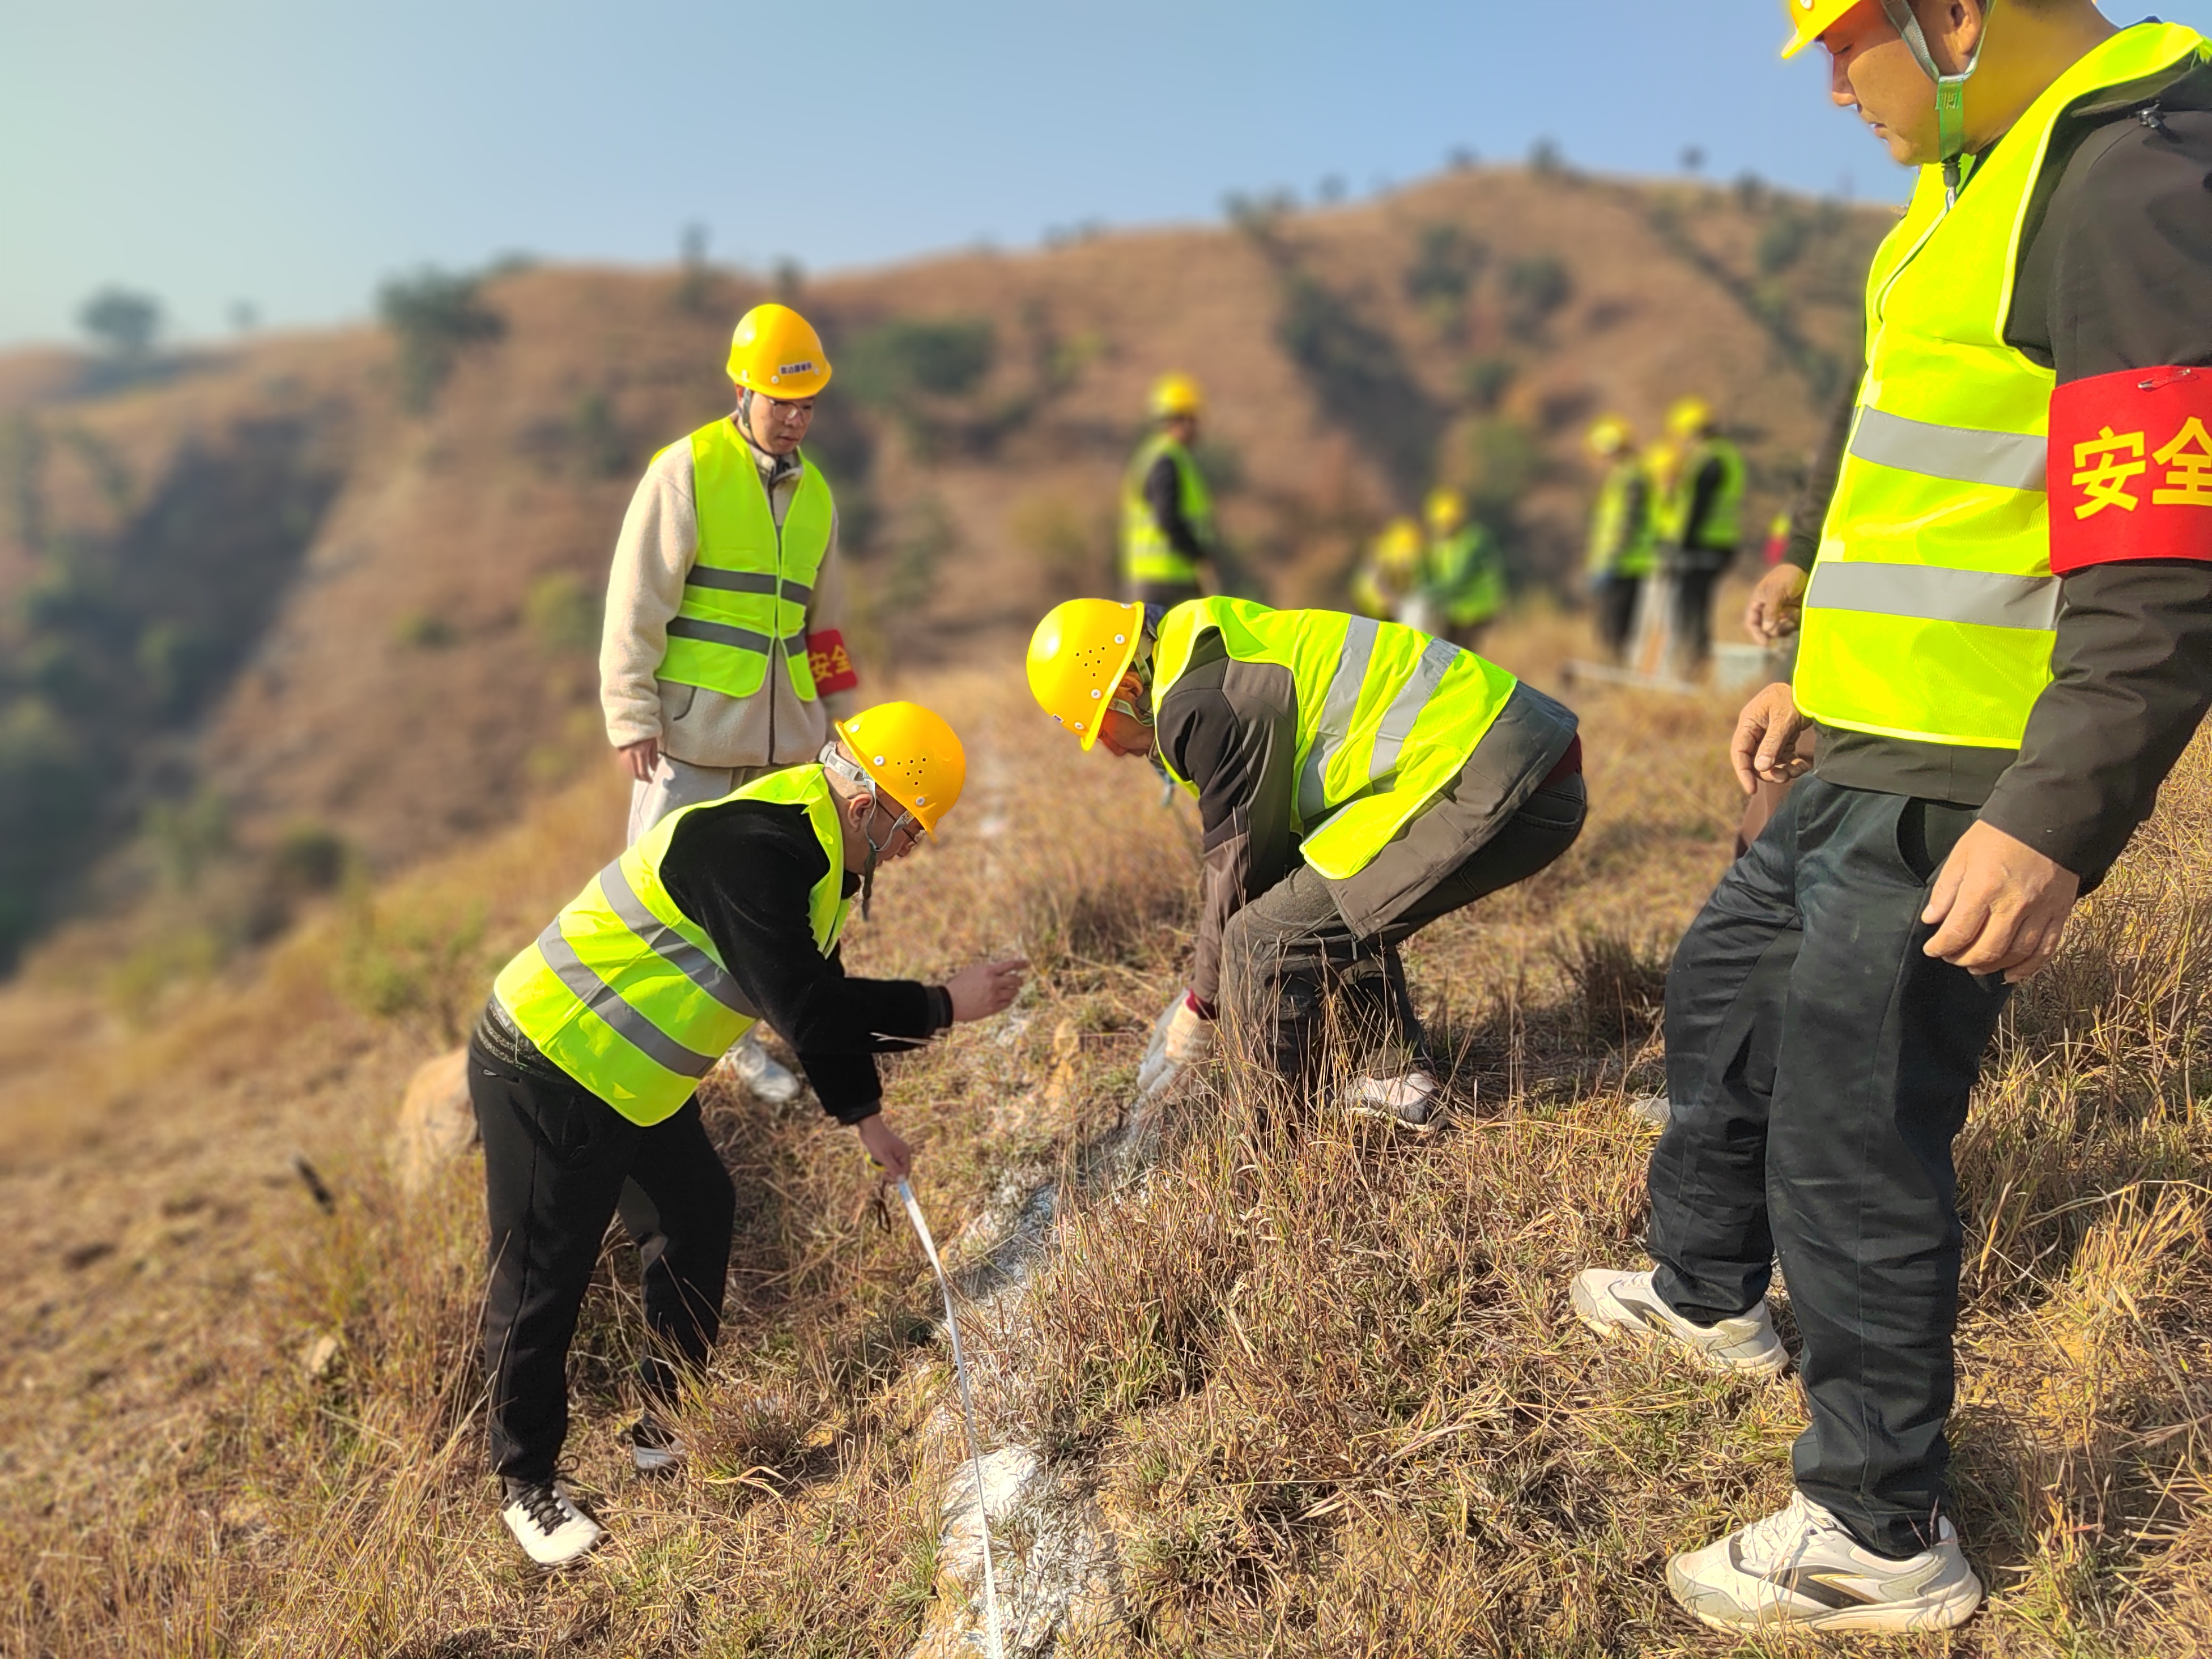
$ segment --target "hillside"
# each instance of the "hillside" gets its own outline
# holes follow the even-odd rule
[[[495,829],[599,754],[589,645],[605,561],[635,473],[651,451],[726,408],[720,354],[733,318],[770,289],[740,274],[520,269],[490,276],[481,294],[504,333],[462,350],[426,410],[408,408],[408,380],[381,330],[276,337],[184,356],[135,380],[52,351],[0,361],[0,959],[89,901],[112,916],[152,894],[158,927],[76,934],[48,951],[53,971],[83,975],[144,951],[143,981],[264,939],[354,856],[385,872]],[[866,614],[854,631],[872,674],[1001,659],[1048,600],[1110,581],[1112,499],[1146,385],[1164,367],[1188,368],[1210,388],[1209,459],[1225,484],[1225,527],[1260,588],[1281,601],[1333,600],[1361,541],[1440,475],[1469,486],[1532,582],[1570,570],[1588,478],[1577,443],[1592,414],[1618,409],[1648,430],[1681,391],[1712,398],[1750,452],[1756,523],[1781,502],[1854,348],[1858,272],[1887,216],[1738,188],[1601,181],[1567,170],[1460,171],[1359,205],[1296,213],[1241,204],[1228,227],[1093,236],[1023,256],[978,252],[804,283],[785,293],[822,324],[842,374],[817,423],[816,450],[837,484]]]
[[[936,847],[889,872],[848,945],[860,971],[920,972],[1018,946],[1040,970],[1017,1008],[892,1067],[886,1108],[916,1143],[920,1194],[959,1267],[978,1269],[1044,1183],[1058,1182],[1059,1220],[1025,1282],[965,1317],[994,1468],[1027,1473],[994,1518],[1024,1658],[1491,1654],[1552,1659],[1726,1651],[1665,1597],[1662,1559],[1778,1503],[1803,1408],[1797,1389],[1689,1375],[1642,1351],[1596,1348],[1565,1309],[1574,1267],[1637,1259],[1647,1138],[1622,1106],[1660,1076],[1655,994],[1665,951],[1721,866],[1736,804],[1713,758],[1729,705],[1584,696],[1592,823],[1558,866],[1417,937],[1407,951],[1413,992],[1449,1066],[1454,1117],[1418,1142],[1265,1100],[1224,1077],[1175,1104],[1148,1158],[1109,1159],[1146,1022],[1184,971],[1193,830],[1138,765],[1079,756],[1007,696],[1003,675],[960,672],[915,683],[969,737],[977,781]],[[121,1032],[90,994],[23,984],[0,997],[0,1523],[15,1546],[0,1582],[0,1652],[28,1659],[379,1654],[410,1659],[970,1654],[975,1561],[960,1547],[962,1475],[946,1343],[914,1241],[877,1220],[849,1137],[712,1085],[708,1120],[741,1194],[728,1328],[685,1419],[699,1459],[677,1480],[631,1478],[615,1437],[631,1413],[635,1253],[610,1245],[575,1348],[574,1479],[616,1536],[588,1569],[548,1581],[520,1567],[491,1508],[472,1334],[482,1297],[480,1165],[463,1155],[410,1194],[391,1161],[392,1107],[411,1068],[447,1045],[496,966],[604,857],[620,821],[620,792],[598,772],[532,803],[518,823],[305,915],[247,969],[183,993]],[[1956,1468],[1960,1527],[1993,1601],[1956,1638],[1856,1644],[1867,1654],[2130,1659],[2201,1651],[2212,1601],[2212,1284],[2205,1231],[2212,1150],[2192,1081],[2204,1066],[2212,759],[2200,744],[2050,974],[2014,1004],[1959,1151],[1966,1249]],[[1575,630],[1538,617],[1504,632],[1499,655],[1547,678]]]

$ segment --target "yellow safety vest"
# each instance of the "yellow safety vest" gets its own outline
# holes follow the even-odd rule
[[[826,959],[834,948],[850,907],[843,894],[843,851],[835,802],[819,763],[774,773],[723,798],[673,812],[601,872],[496,978],[494,995],[512,1021],[549,1060],[623,1116],[647,1127],[680,1110],[714,1062],[758,1019],[705,930],[681,909],[660,880],[659,870],[679,822],[690,815],[744,799],[802,806],[830,866],[810,895],[810,920],[815,943]]]
[[[1344,879],[1361,871],[1461,771],[1518,684],[1513,675],[1486,659],[1409,628],[1331,611],[1279,611],[1246,601],[1215,596],[1176,605],[1164,617],[1155,651],[1154,708],[1159,708],[1188,665],[1198,634],[1216,630],[1232,659],[1284,666],[1293,677],[1297,726],[1292,820],[1305,862],[1330,879]],[[1194,794],[1194,783],[1176,776]]]
[[[1426,550],[1423,583],[1450,625],[1468,626],[1493,619],[1502,607],[1504,593],[1503,562],[1494,541],[1480,525],[1469,524],[1449,537],[1431,541]]]
[[[690,434],[699,544],[678,613],[672,620],[659,678],[743,698],[757,693],[765,682],[769,656],[781,646],[794,690],[803,702],[817,696],[806,644],[806,610],[829,542],[835,512],[830,488],[816,465],[806,463],[780,528],[752,452],[732,420],[724,418]]]
[[[1659,541],[1675,546],[1685,546],[1698,479],[1709,464],[1717,460],[1722,469],[1721,483],[1703,523],[1698,528],[1697,548],[1718,551],[1735,551],[1741,538],[1741,514],[1747,485],[1746,466],[1741,451],[1726,439],[1709,438],[1697,442],[1681,462],[1656,508],[1655,530]]]
[[[1125,477],[1122,494],[1122,550],[1125,577],[1132,582],[1194,585],[1199,575],[1196,562],[1171,546],[1158,525],[1145,492],[1146,481],[1163,454],[1173,459],[1178,477],[1179,503],[1183,518],[1203,544],[1212,540],[1212,507],[1209,491],[1188,450],[1164,433],[1153,436],[1139,449]]]
[[[1867,287],[1868,371],[1805,600],[1795,691],[1801,708],[1828,726],[1948,745],[2018,748],[2033,705],[2049,682],[2060,586],[2051,573],[2046,480],[2047,419],[2056,376],[2004,341],[2021,246],[2051,136],[2066,111],[2085,100],[2174,70],[2209,53],[2203,36],[2181,26],[2144,24],[2123,31],[2079,60],[2038,99],[1969,179],[1948,211],[1941,167],[1924,167],[1909,212],[1878,252]]]
[[[1647,464],[1638,456],[1615,462],[1603,478],[1593,512],[1588,560],[1589,574],[1635,578],[1650,575],[1655,567],[1655,538],[1650,503],[1653,483]]]

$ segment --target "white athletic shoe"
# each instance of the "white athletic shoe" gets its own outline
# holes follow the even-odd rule
[[[1963,1555],[1948,1520],[1940,1520],[1936,1546],[1901,1561],[1877,1555],[1859,1546],[1827,1510],[1799,1494],[1782,1510],[1735,1531],[1708,1547],[1671,1558],[1667,1569],[1668,1586],[1677,1601],[1706,1625],[1728,1631],[1787,1625],[1826,1632],[1923,1632],[1951,1629],[1966,1621],[1983,1600],[1984,1588]]]
[[[1630,1101],[1626,1109],[1630,1116],[1639,1123],[1662,1130],[1668,1127],[1672,1115],[1669,1097],[1664,1093],[1638,1097]]]
[[[1425,1069],[1414,1069],[1389,1079],[1363,1073],[1340,1095],[1340,1105],[1352,1114],[1377,1119],[1419,1133],[1429,1133],[1443,1118],[1444,1109],[1439,1081]]]
[[[626,1437],[637,1474],[655,1474],[679,1467],[689,1455],[682,1441],[671,1427],[647,1409],[629,1431]]]
[[[568,1566],[586,1556],[605,1536],[605,1528],[575,1506],[564,1484],[558,1481],[538,1484],[508,1481],[507,1503],[501,1511],[501,1517],[532,1561],[547,1569]]]
[[[798,1077],[768,1054],[757,1033],[749,1030],[730,1054],[731,1069],[738,1081],[756,1097],[769,1104],[785,1104],[797,1098],[802,1086]]]
[[[1778,1375],[1789,1363],[1788,1353],[1775,1330],[1765,1300],[1748,1313],[1705,1328],[1686,1320],[1667,1306],[1652,1287],[1652,1273],[1590,1268],[1577,1274],[1571,1286],[1571,1305],[1578,1320],[1607,1340],[1631,1335],[1659,1339],[1689,1351],[1707,1370],[1770,1376]]]

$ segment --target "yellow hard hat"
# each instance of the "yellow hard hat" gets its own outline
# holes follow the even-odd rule
[[[1587,446],[1593,454],[1601,457],[1612,457],[1633,446],[1634,437],[1633,431],[1626,420],[1617,416],[1609,415],[1601,418],[1593,424],[1586,436]]]
[[[1419,524],[1409,517],[1400,517],[1391,520],[1384,528],[1376,543],[1376,558],[1383,568],[1403,572],[1418,563],[1424,550],[1424,539]]]
[[[1784,9],[1794,30],[1793,35],[1783,48],[1782,57],[1786,60],[1819,40],[1820,37],[1851,11],[1861,0],[1783,0]]]
[[[733,333],[726,370],[737,386],[778,400],[796,400],[815,397],[828,385],[832,370],[817,332],[799,313],[779,303],[767,303],[753,307],[740,319]]]
[[[1714,423],[1714,410],[1702,398],[1688,396],[1677,400],[1669,409],[1667,418],[1667,428],[1669,433],[1678,438],[1693,437],[1702,434]]]
[[[836,729],[862,769],[882,792],[904,808],[933,836],[939,819],[957,803],[963,789],[966,769],[963,745],[947,721],[932,711],[909,702],[895,702],[875,706],[836,724]]]
[[[1197,416],[1203,413],[1204,403],[1202,391],[1195,380],[1184,373],[1170,373],[1159,379],[1153,386],[1150,400],[1150,412],[1155,419],[1163,419]]]
[[[1078,735],[1083,750],[1092,748],[1100,732],[1102,717],[1142,642],[1144,606],[1087,599],[1066,601],[1049,611],[1033,633],[1027,656],[1027,677],[1034,697],[1045,712]]]
[[[1465,498],[1457,489],[1443,487],[1431,491],[1425,504],[1425,518],[1432,532],[1446,536],[1463,526],[1468,517]]]

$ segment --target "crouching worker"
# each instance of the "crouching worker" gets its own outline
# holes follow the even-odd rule
[[[1088,749],[1099,741],[1117,756],[1149,755],[1199,800],[1205,850],[1200,912],[1191,983],[1164,1017],[1146,1080],[1152,1085],[1206,1053],[1218,1006],[1260,1061],[1304,1089],[1319,1084],[1326,1059],[1317,1038],[1333,995],[1365,1049],[1342,1104],[1422,1131],[1440,1113],[1439,1084],[1406,986],[1398,946],[1425,925],[1547,867],[1575,842],[1586,811],[1576,717],[1486,659],[1408,628],[1329,611],[1285,611],[1214,597],[1161,610],[1085,599],[1056,606],[1034,632],[1027,668],[1035,698]]]
[[[469,1084],[486,1155],[490,1264],[483,1334],[493,1467],[506,1484],[502,1518],[532,1560],[549,1567],[577,1560],[602,1536],[555,1475],[568,1425],[566,1356],[608,1222],[617,1212],[641,1251],[648,1342],[641,1370],[646,1410],[630,1433],[635,1465],[644,1473],[681,1461],[682,1447],[664,1419],[684,1371],[702,1366],[719,1331],[733,1222],[733,1186],[702,1123],[697,1082],[757,1019],[786,1034],[824,1108],[892,1178],[908,1172],[909,1148],[882,1115],[875,1054],[920,1043],[950,1024],[1002,1011],[1018,991],[1024,963],[971,965],[943,986],[847,977],[838,939],[856,891],[865,915],[876,868],[904,855],[959,798],[965,775],[963,745],[943,719],[910,703],[887,703],[842,721],[819,758],[671,814],[603,871],[501,975],[470,1046]]]

